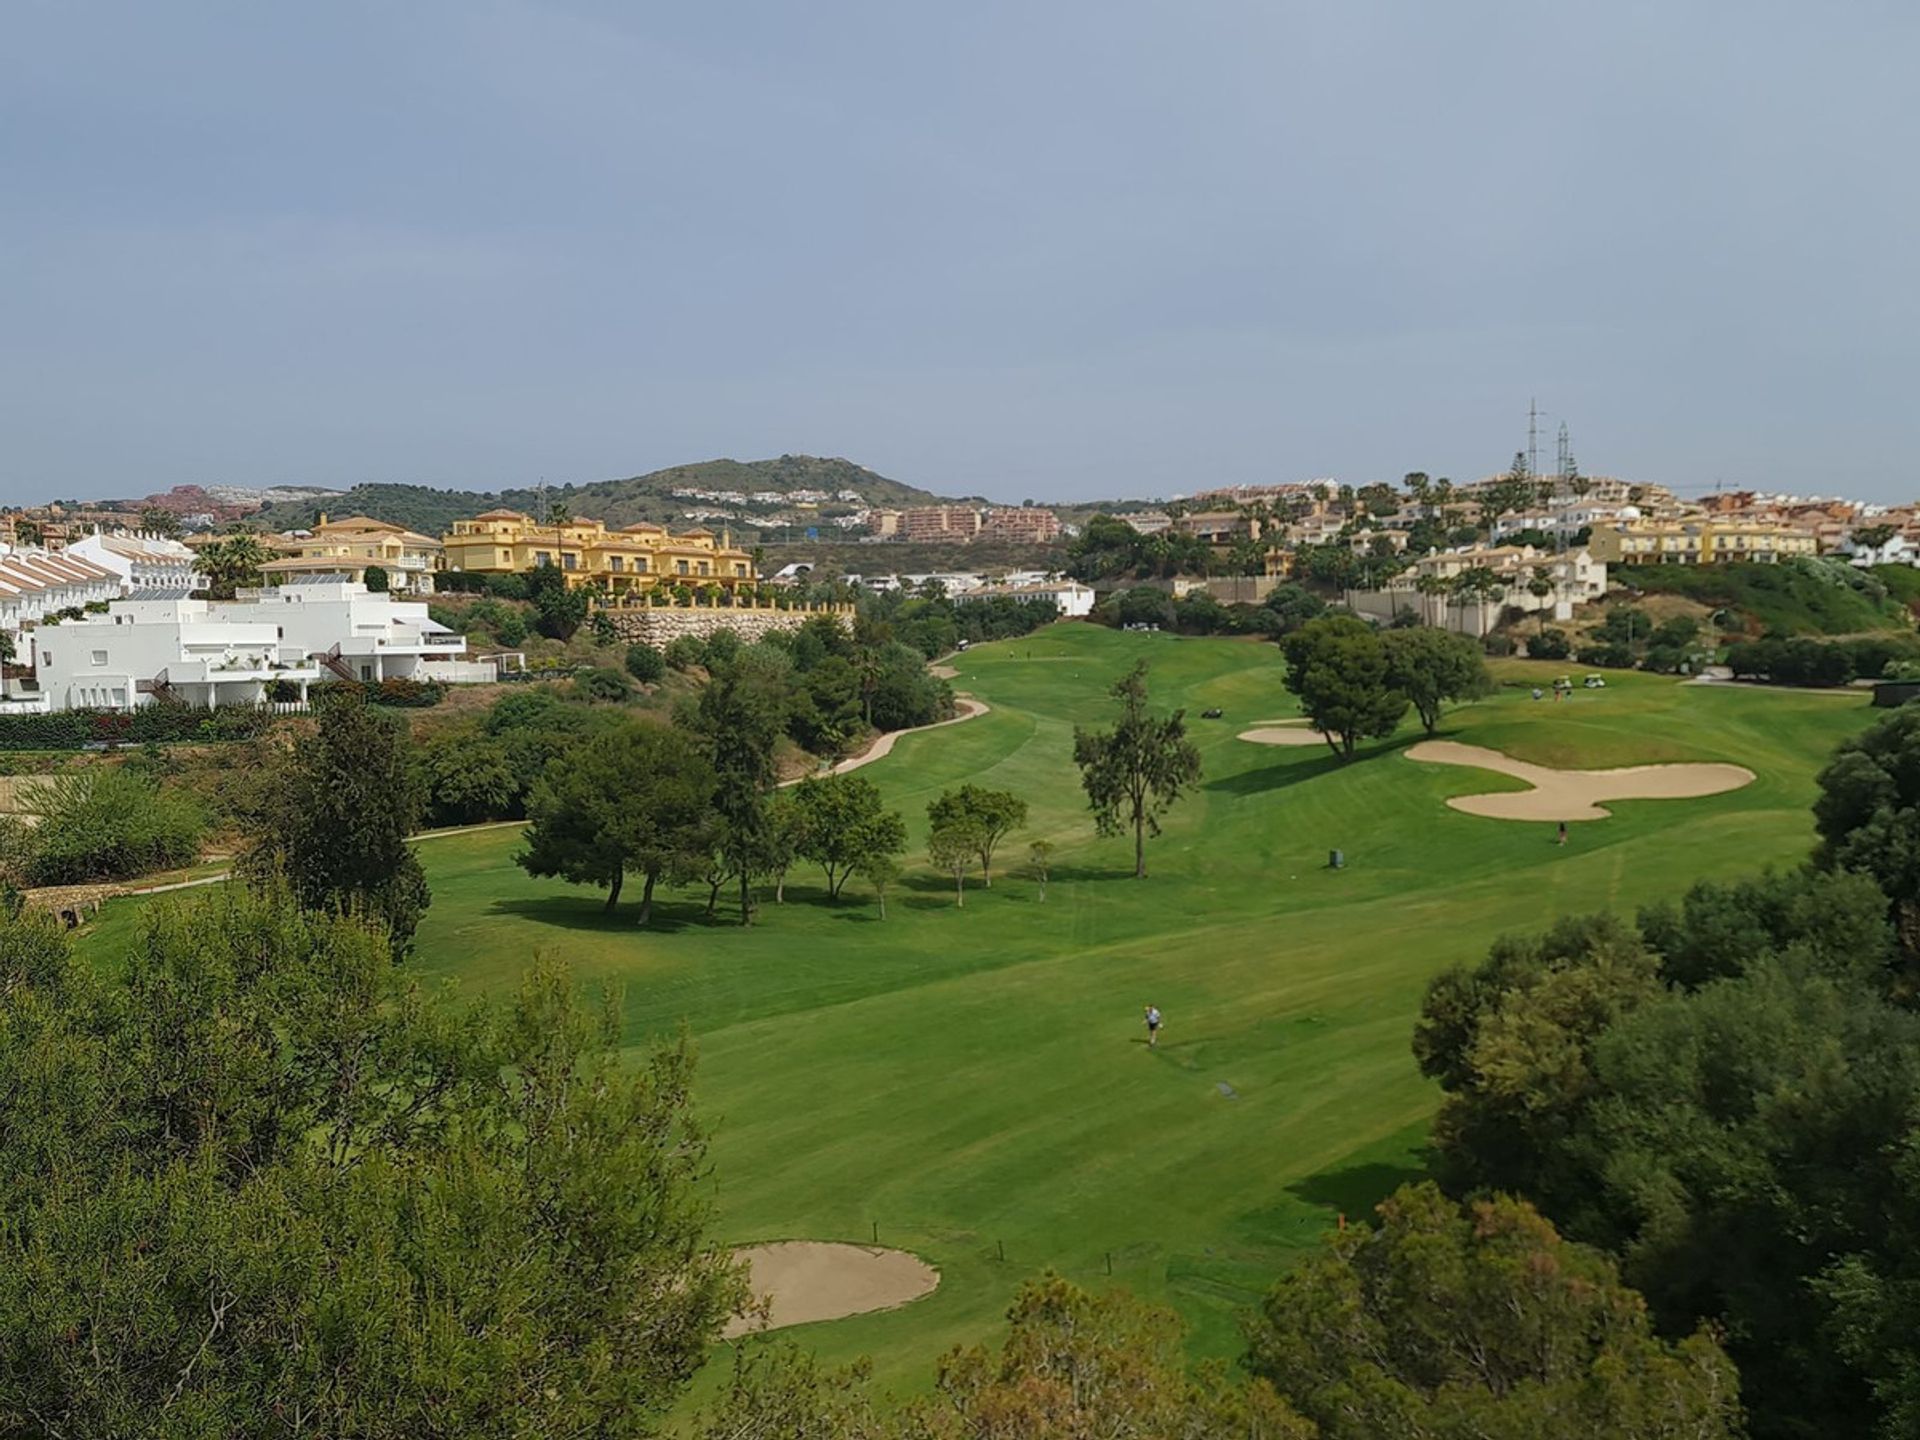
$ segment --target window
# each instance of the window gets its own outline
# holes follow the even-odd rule
[[[634,563],[634,571],[637,573],[645,573],[649,568],[649,561],[647,557],[636,557]]]
[[[699,563],[699,574],[703,576],[710,574],[710,567],[708,562],[703,561]]]
[[[104,667],[108,662],[108,652],[104,650],[92,650],[90,664],[97,667]]]
[[[512,556],[510,551],[503,549],[499,551],[498,559],[498,563],[503,566],[510,566],[512,562]]]
[[[678,574],[685,575],[689,573],[689,563],[683,559],[677,562],[676,570]]]
[[[535,566],[552,565],[552,556],[550,552],[540,551],[534,553]]]
[[[563,553],[562,558],[562,568],[566,570],[571,571],[576,568],[577,556],[570,553]]]
[[[55,659],[52,651],[42,648],[39,652],[39,657],[41,662],[51,665]]]
[[[614,555],[609,558],[609,570],[614,573],[620,573],[624,572],[625,565],[623,556],[618,555]]]

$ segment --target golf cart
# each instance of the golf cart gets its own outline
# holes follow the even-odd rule
[[[1582,681],[1583,688],[1590,689],[1599,689],[1606,688],[1607,683],[1604,677],[1599,675],[1588,675]]]
[[[1213,707],[1203,710],[1201,718],[1210,719],[1220,719],[1223,715],[1223,711],[1218,707]]]

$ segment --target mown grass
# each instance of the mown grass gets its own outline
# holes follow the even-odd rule
[[[422,849],[434,893],[414,964],[480,992],[511,987],[538,951],[563,956],[582,979],[623,986],[627,1041],[637,1049],[685,1024],[699,1043],[701,1104],[715,1124],[714,1183],[725,1237],[871,1239],[920,1251],[943,1270],[941,1289],[910,1308],[794,1331],[831,1360],[871,1353],[886,1383],[923,1385],[944,1346],[987,1337],[1017,1281],[1044,1266],[1174,1303],[1193,1323],[1199,1352],[1232,1353],[1236,1314],[1342,1211],[1355,1216],[1419,1170],[1436,1092],[1417,1074],[1407,1043],[1423,985],[1440,967],[1477,956],[1503,930],[1537,927],[1564,913],[1672,897],[1697,879],[1798,862],[1809,848],[1812,777],[1834,744],[1867,722],[1865,700],[1610,675],[1608,688],[1556,702],[1529,697],[1565,665],[1503,663],[1494,697],[1448,715],[1441,733],[1547,764],[1592,767],[1666,760],[1735,760],[1758,774],[1748,788],[1703,800],[1624,802],[1556,847],[1552,825],[1494,821],[1449,810],[1446,796],[1514,784],[1498,776],[1406,760],[1415,724],[1342,766],[1323,748],[1263,748],[1234,738],[1249,723],[1293,713],[1273,646],[1061,626],[959,656],[960,684],[995,707],[982,719],[911,737],[865,772],[908,817],[918,856],[927,799],[964,780],[1017,791],[1031,804],[1030,827],[1007,844],[993,887],[954,907],[950,883],[916,862],[882,922],[857,882],[836,906],[803,871],[753,930],[701,919],[701,896],[674,894],[653,930],[602,912],[598,894],[529,879],[512,864],[512,831],[449,837]],[[1149,847],[1150,880],[1131,880],[1129,842],[1095,837],[1069,756],[1073,726],[1107,719],[1106,686],[1137,657],[1147,658],[1158,704],[1224,708],[1224,721],[1192,720],[1206,775]],[[1058,846],[1046,903],[1021,861],[1035,837]],[[109,949],[131,932],[133,905],[111,906],[88,943]],[[1139,1014],[1152,1001],[1168,1019],[1159,1051],[1147,1052]]]

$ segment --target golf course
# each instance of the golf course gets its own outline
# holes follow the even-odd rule
[[[1418,1174],[1437,1093],[1410,1056],[1410,1029],[1427,979],[1508,930],[1539,928],[1561,914],[1673,898],[1694,882],[1798,863],[1811,845],[1813,778],[1835,744],[1865,726],[1871,713],[1860,692],[1803,693],[1617,673],[1558,702],[1532,696],[1566,667],[1496,661],[1497,693],[1446,713],[1437,738],[1558,771],[1695,763],[1752,773],[1688,798],[1608,798],[1559,845],[1554,822],[1465,813],[1449,799],[1527,790],[1522,776],[1408,757],[1425,737],[1414,717],[1343,764],[1322,744],[1248,743],[1240,732],[1295,714],[1274,645],[1060,625],[954,656],[955,688],[989,707],[963,722],[908,735],[862,772],[908,820],[908,865],[883,918],[858,879],[832,904],[818,875],[798,866],[753,928],[704,917],[705,891],[669,893],[646,930],[596,891],[528,877],[516,864],[513,827],[436,839],[420,851],[434,895],[410,964],[471,994],[507,991],[538,952],[565,959],[581,982],[621,987],[627,1039],[638,1050],[684,1026],[696,1042],[722,1238],[736,1244],[825,1239],[906,1249],[938,1269],[938,1287],[905,1307],[785,1330],[832,1361],[870,1354],[883,1385],[922,1388],[941,1350],[989,1338],[1017,1282],[1048,1266],[1090,1286],[1121,1285],[1179,1309],[1201,1354],[1235,1354],[1238,1314],[1321,1232]],[[1148,661],[1154,709],[1184,707],[1205,771],[1147,846],[1148,879],[1133,879],[1130,838],[1097,838],[1072,758],[1073,727],[1110,724],[1108,688],[1137,658]],[[1026,799],[1029,822],[1002,845],[990,890],[969,879],[965,904],[923,858],[928,800],[969,780]],[[111,904],[84,943],[104,951],[132,935],[138,902]],[[1054,844],[1045,899],[1026,862],[1029,841]],[[1148,1050],[1141,1009],[1151,1002],[1166,1016],[1157,1050]]]

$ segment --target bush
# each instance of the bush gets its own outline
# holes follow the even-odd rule
[[[577,694],[588,701],[623,702],[631,697],[631,685],[623,670],[611,666],[602,666],[591,669],[574,681]]]
[[[439,704],[445,698],[447,687],[439,682],[417,680],[405,677],[389,677],[377,682],[332,680],[315,687],[309,694],[317,704],[337,702],[354,697],[379,705],[400,708],[429,708]]]
[[[249,706],[223,706],[212,710],[184,705],[153,703],[131,711],[76,709],[62,712],[0,716],[0,751],[41,750],[76,750],[92,745],[117,745],[175,741],[202,743],[253,738],[272,725],[272,714]]]
[[[1507,658],[1514,654],[1515,647],[1513,639],[1507,634],[1496,632],[1485,635],[1482,641],[1483,652],[1488,656],[1496,658]]]
[[[389,592],[390,582],[388,572],[382,567],[375,565],[368,565],[364,571],[363,582],[370,593],[383,594]]]
[[[35,885],[65,885],[131,877],[192,862],[197,856],[206,821],[197,803],[185,791],[163,788],[156,780],[124,769],[97,766],[56,777],[51,786],[29,799],[30,812],[40,818],[27,841],[26,874]]]
[[[666,663],[661,651],[652,645],[638,643],[629,647],[625,656],[625,665],[628,673],[643,684],[655,684],[664,678]]]
[[[1631,649],[1625,643],[1605,643],[1585,646],[1579,653],[1579,659],[1582,664],[1603,668],[1630,669],[1634,664],[1634,657]]]
[[[707,651],[705,643],[698,636],[684,635],[676,638],[667,645],[664,652],[665,663],[674,669],[684,671],[705,666],[707,662]]]
[[[1527,652],[1530,658],[1542,660],[1566,660],[1572,655],[1572,646],[1568,633],[1560,628],[1548,627],[1527,639]]]

